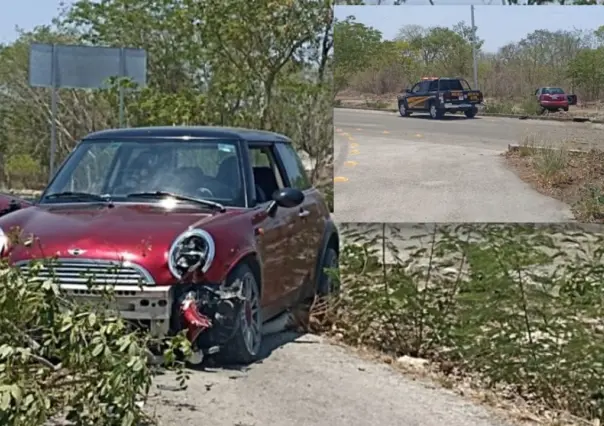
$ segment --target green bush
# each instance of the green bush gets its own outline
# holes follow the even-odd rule
[[[602,317],[604,302],[604,236],[592,237],[580,231],[547,229],[521,225],[493,226],[478,225],[442,226],[422,237],[427,244],[404,241],[394,224],[368,238],[367,227],[351,225],[343,228],[343,239],[347,242],[341,254],[339,275],[342,291],[328,318],[328,328],[338,330],[348,343],[367,345],[397,356],[408,355],[427,358],[437,363],[454,365],[457,370],[479,376],[490,385],[503,385],[525,399],[556,409],[566,410],[581,417],[604,420],[604,323]],[[405,253],[399,252],[402,244],[409,246]]]
[[[18,271],[3,264],[0,269],[0,425],[34,426],[46,424],[51,419],[64,418],[78,425],[136,425],[148,417],[141,407],[150,388],[154,372],[147,362],[150,337],[143,332],[134,330],[120,318],[101,306],[77,305],[62,296],[57,285],[49,281],[29,279]],[[185,337],[179,335],[167,343],[166,360],[170,365],[178,367],[179,363],[175,361],[175,348],[187,354],[189,350]],[[180,380],[185,379],[182,368],[179,373]],[[108,292],[107,301],[112,297]]]
[[[12,188],[20,188],[35,189],[43,173],[40,162],[35,159],[29,154],[16,154],[8,156],[5,165],[5,178],[9,187]]]

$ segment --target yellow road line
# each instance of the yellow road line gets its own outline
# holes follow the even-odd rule
[[[357,155],[361,152],[359,151],[360,150],[354,149],[350,151],[350,154],[353,155]]]
[[[355,161],[346,161],[344,164],[344,165],[354,167],[352,166],[356,166],[358,163]]]
[[[349,145],[353,148],[356,148],[360,145],[357,143],[352,143]]]
[[[339,177],[334,177],[334,182],[347,182],[348,180],[348,178],[341,176],[337,176]]]

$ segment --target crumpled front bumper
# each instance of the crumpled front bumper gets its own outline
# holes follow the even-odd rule
[[[148,326],[152,336],[160,338],[166,336],[170,331],[170,324],[174,302],[173,293],[170,286],[152,286],[124,285],[109,287],[104,285],[92,286],[84,284],[60,284],[60,288],[63,293],[77,303],[88,303],[94,305],[106,303],[108,308],[117,312],[126,320],[137,321],[144,323]]]

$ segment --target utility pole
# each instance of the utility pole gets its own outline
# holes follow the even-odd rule
[[[478,65],[477,60],[476,43],[477,39],[475,22],[474,9],[474,5],[471,5],[471,15],[472,37],[472,48],[473,66],[474,88],[475,90],[479,89],[478,84]]]

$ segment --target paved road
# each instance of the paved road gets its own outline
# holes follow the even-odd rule
[[[556,145],[568,141],[573,146],[604,145],[604,131],[586,124],[480,117],[470,121],[461,116],[451,116],[439,121],[416,117],[402,118],[395,113],[342,109],[334,109],[335,144],[335,211],[342,222],[554,222],[574,220],[569,207],[563,203],[538,193],[506,167],[501,155],[510,143],[519,143],[525,137],[533,137],[541,144]]]
[[[215,426],[312,426],[316,425],[353,426],[381,425],[434,426],[493,426],[506,424],[484,409],[445,390],[408,378],[385,365],[363,360],[340,347],[328,344],[318,337],[309,335],[298,337],[292,333],[283,333],[272,338],[265,347],[269,357],[245,371],[238,371],[218,369],[205,372],[193,372],[188,390],[180,391],[153,388],[154,395],[146,407],[158,415],[160,425],[204,424]],[[172,376],[159,376],[155,385],[173,385]]]

